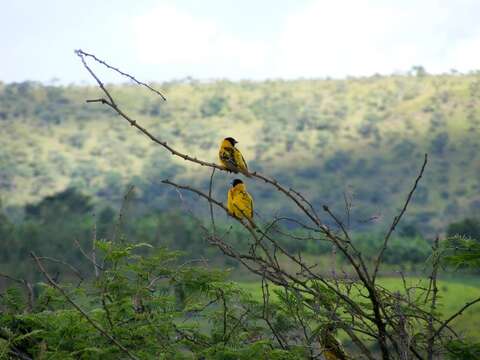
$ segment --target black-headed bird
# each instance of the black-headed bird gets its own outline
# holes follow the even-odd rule
[[[219,157],[220,161],[225,168],[230,171],[235,173],[242,172],[246,177],[251,177],[250,173],[249,175],[247,164],[241,153],[235,146],[238,142],[232,137],[227,137],[222,141],[219,152]]]
[[[227,207],[229,213],[239,219],[247,218],[251,224],[253,217],[253,200],[249,193],[247,192],[246,187],[242,180],[238,179],[234,179],[232,183],[232,187],[228,190]]]

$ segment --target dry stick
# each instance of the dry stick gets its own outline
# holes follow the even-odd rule
[[[85,52],[80,49],[79,49],[74,52],[78,55],[83,58],[81,55],[93,58],[94,60],[110,69],[115,71],[123,76],[124,76],[135,82],[137,84],[143,86],[147,88],[158,95],[165,101],[166,101],[166,99],[164,95],[157,90],[153,88],[147,84],[137,80],[136,78],[122,71],[115,67],[111,66],[102,60],[96,57],[95,55],[91,54]]]
[[[424,154],[424,161],[419,174],[416,179],[414,184],[398,216],[395,217],[384,239],[383,246],[377,258],[375,263],[375,267],[372,278],[373,282],[375,281],[383,255],[387,247],[388,242],[390,237],[404,214],[411,200],[412,196],[415,191],[420,180],[423,175],[428,159],[428,154]]]
[[[64,261],[49,257],[38,257],[39,260],[46,260],[52,262],[61,264],[69,268],[79,277],[81,283],[82,281],[83,283],[84,278],[81,274],[79,270],[77,269],[72,265]]]
[[[45,277],[50,285],[60,292],[64,297],[84,318],[97,330],[106,338],[113,343],[123,352],[131,359],[138,360],[138,358],[134,355],[126,348],[113,337],[109,334],[93,320],[90,317],[82,308],[73,301],[70,297],[51,277],[42,264],[39,257],[36,256],[34,252],[30,252],[30,256],[34,259],[39,269]]]
[[[214,219],[213,206],[213,205],[210,201],[209,203],[210,207],[210,211],[212,226],[214,237],[216,233],[216,228]],[[212,195],[213,179],[215,172],[216,169],[214,168],[213,167],[210,179],[209,188],[209,192],[208,194],[210,198]]]

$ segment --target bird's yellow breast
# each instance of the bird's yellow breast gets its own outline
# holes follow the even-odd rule
[[[229,212],[237,218],[242,219],[246,217],[251,220],[253,217],[253,201],[251,197],[248,193],[244,184],[238,184],[229,190],[228,195],[227,208]]]

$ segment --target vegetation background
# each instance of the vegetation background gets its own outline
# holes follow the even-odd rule
[[[386,253],[385,283],[390,287],[402,286],[397,272],[404,271],[415,277],[425,275],[433,237],[462,234],[479,239],[480,183],[480,137],[480,75],[429,75],[419,66],[404,76],[379,76],[333,80],[206,82],[190,79],[153,85],[164,90],[168,102],[129,84],[109,86],[121,105],[144,126],[182,151],[209,161],[216,161],[219,141],[226,136],[234,135],[252,170],[270,174],[284,184],[301,189],[317,209],[326,204],[340,214],[354,232],[362,252],[373,259],[382,242],[381,235],[402,203],[416,173],[423,153],[430,153],[429,165],[405,218]],[[174,158],[129,127],[110,110],[101,106],[86,104],[85,99],[99,97],[98,89],[90,86],[49,86],[33,82],[0,84],[0,119],[2,126],[0,161],[0,183],[2,206],[0,233],[2,244],[0,267],[3,273],[32,278],[34,264],[27,258],[30,251],[63,259],[86,273],[90,265],[84,261],[75,241],[86,248],[90,246],[94,225],[97,237],[107,239],[120,233],[134,241],[183,251],[183,259],[201,256],[209,260],[212,266],[234,269],[233,277],[258,298],[258,280],[206,243],[198,231],[197,220],[206,218],[209,208],[186,194],[182,197],[161,183],[166,177],[207,189],[211,173]],[[446,272],[442,284],[444,309],[452,309],[480,292],[478,274]],[[248,186],[255,199],[257,218],[260,223],[270,215],[296,217],[290,203],[258,182],[249,182]],[[331,267],[331,245],[313,240],[295,241],[286,238],[285,245],[290,251],[299,252],[323,265],[327,273]],[[469,337],[479,339],[480,313],[473,307],[457,325]],[[229,242],[247,247],[246,235],[223,215],[219,215],[219,226],[229,233]],[[220,172],[215,178],[214,197],[224,199],[232,176]],[[53,265],[54,271],[64,274],[62,264]],[[125,214],[124,220],[117,218],[123,203]],[[125,201],[124,195],[131,184],[134,188]],[[353,204],[347,214],[346,201]]]

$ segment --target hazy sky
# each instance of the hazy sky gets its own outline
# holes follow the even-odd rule
[[[203,79],[220,78],[247,79],[314,77],[382,74],[408,70],[413,65],[423,65],[430,73],[447,72],[454,68],[463,72],[480,69],[480,0],[404,0],[400,1],[360,0],[193,0],[166,1],[138,0],[0,0],[0,80],[6,82],[30,80],[49,82],[53,78],[59,78],[62,83],[79,82],[90,79],[72,51],[77,48],[93,53],[142,79],[159,81],[183,78],[187,76]]]

